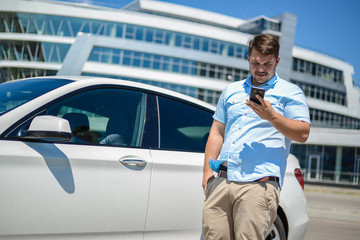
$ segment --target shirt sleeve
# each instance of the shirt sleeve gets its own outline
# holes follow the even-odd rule
[[[311,125],[310,118],[309,109],[305,96],[303,92],[299,87],[295,85],[292,92],[291,90],[291,96],[288,97],[288,100],[285,106],[285,117],[289,118],[290,119],[303,121],[307,122]]]
[[[226,123],[227,122],[226,107],[226,96],[225,98],[226,93],[226,89],[225,89],[220,96],[220,98],[219,98],[216,110],[213,116],[214,119],[222,123]]]

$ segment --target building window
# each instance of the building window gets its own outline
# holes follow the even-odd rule
[[[199,99],[203,101],[207,102],[213,105],[216,105],[221,94],[221,91],[217,91],[205,89],[198,89],[198,99]]]
[[[316,127],[335,128],[351,129],[360,130],[360,119],[342,115],[331,112],[321,110],[312,108],[310,108],[310,117],[312,125],[312,126]]]
[[[310,181],[327,182],[339,182],[347,184],[356,185],[360,184],[360,148],[351,147],[314,145],[301,144],[293,143],[290,152],[295,155],[298,159],[306,180]]]
[[[250,71],[232,68],[208,63],[198,62],[186,59],[175,58],[173,57],[132,51],[99,47],[94,47],[90,55],[89,60],[90,61],[112,64],[117,64],[135,67],[146,68],[162,71],[166,71],[190,75],[198,76],[226,81],[237,81],[245,79],[248,75]]]
[[[346,93],[330,89],[315,85],[302,82],[294,80],[291,80],[291,82],[299,86],[303,91],[305,95],[305,96],[337,104],[342,105],[347,105],[346,100]]]
[[[148,42],[189,49],[226,56],[247,59],[247,46],[222,41],[188,34],[146,27],[123,23],[94,20],[61,16],[57,16],[29,13],[22,13],[0,12],[0,32],[48,35],[66,37],[76,37],[79,32],[90,33],[94,35],[106,36]]]
[[[293,69],[294,71],[303,73],[311,75],[330,81],[343,84],[344,82],[343,76],[343,72],[339,70],[322,65],[308,61],[296,58],[293,58]]]
[[[352,182],[353,180],[353,174],[355,170],[355,163],[356,149],[352,147],[344,147],[343,146],[342,151],[341,171],[340,181],[345,181]]]

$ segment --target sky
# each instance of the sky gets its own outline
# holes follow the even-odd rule
[[[295,45],[301,47],[319,52],[345,61],[354,66],[354,73],[353,77],[358,87],[360,85],[360,1],[358,0],[257,0],[161,0],[161,1],[168,2],[210,11],[242,19],[250,19],[262,15],[269,17],[277,16],[285,12],[289,12],[297,15],[297,23],[295,39]],[[122,7],[134,1],[131,0],[90,0],[91,3],[102,3],[109,6],[118,7]],[[69,0],[73,2],[79,0]]]

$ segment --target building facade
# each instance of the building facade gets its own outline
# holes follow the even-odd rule
[[[349,63],[333,57],[294,45],[297,17],[290,13],[284,13],[278,16],[261,16],[247,20],[226,16],[220,14],[159,1],[139,0],[133,2],[121,9],[117,9],[58,1],[34,0],[4,0],[0,7],[0,82],[35,76],[70,75],[99,76],[142,82],[159,86],[180,92],[208,102],[215,105],[222,91],[229,83],[247,78],[249,71],[247,60],[248,42],[255,34],[268,33],[278,37],[281,45],[280,55],[281,59],[277,71],[281,77],[300,86],[304,91],[310,108],[312,125],[310,136],[306,144],[294,143],[291,150],[299,159],[307,180],[312,181],[359,185],[360,159],[360,91],[354,84],[352,77],[354,70]]]

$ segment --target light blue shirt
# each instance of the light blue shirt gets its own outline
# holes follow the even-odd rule
[[[250,76],[245,80],[230,84],[222,93],[219,99],[217,107],[213,118],[218,121],[226,124],[224,142],[219,156],[217,160],[210,159],[209,163],[211,168],[216,171],[222,162],[228,161],[228,179],[234,181],[243,182],[247,182],[256,180],[266,176],[275,176],[279,177],[279,185],[282,186],[284,176],[286,167],[287,158],[290,150],[291,140],[287,138],[282,134],[267,121],[262,119],[249,107],[245,103],[249,96],[252,85]],[[258,87],[266,89],[264,99],[270,102],[274,110],[286,118],[304,121],[310,123],[309,109],[304,95],[301,89],[296,85],[282,79],[276,75],[264,84]]]

